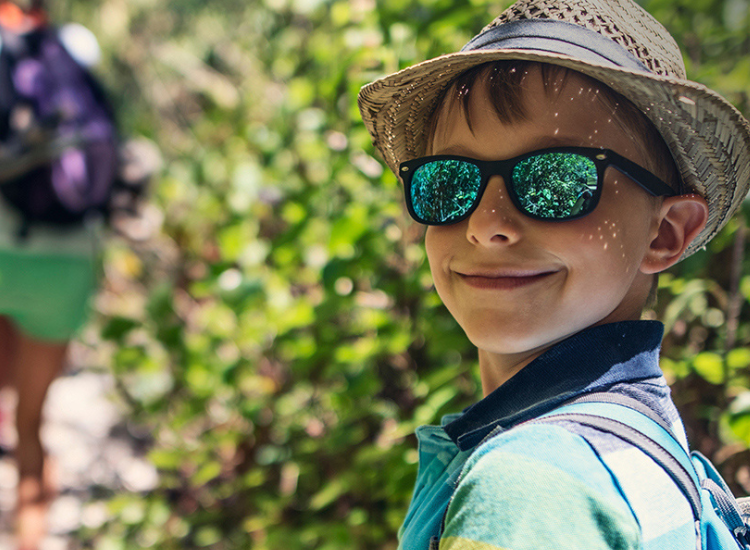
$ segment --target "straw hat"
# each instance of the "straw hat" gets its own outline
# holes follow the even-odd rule
[[[671,151],[685,186],[706,198],[710,209],[707,225],[686,251],[685,257],[703,247],[721,228],[739,207],[750,187],[750,124],[729,102],[703,85],[687,80],[680,50],[665,28],[637,4],[629,0],[520,0],[489,24],[459,52],[445,55],[418,64],[364,86],[359,95],[359,106],[366,126],[389,167],[397,174],[400,162],[424,155],[427,125],[441,92],[460,74],[473,67],[486,62],[511,59],[538,61],[567,67],[601,81],[633,102],[653,123]]]

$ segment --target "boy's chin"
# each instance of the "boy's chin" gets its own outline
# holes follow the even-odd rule
[[[484,311],[473,311],[472,314],[457,318],[459,324],[470,341],[481,351],[495,355],[518,356],[527,356],[540,353],[575,334],[594,326],[621,321],[640,319],[640,311],[633,308],[613,306],[609,302],[596,309],[592,303],[590,308],[533,314],[504,315],[488,314]]]
[[[573,328],[573,332],[562,330],[552,330],[532,332],[526,332],[510,330],[487,331],[485,326],[485,330],[463,330],[474,346],[480,351],[494,355],[507,356],[523,356],[540,354],[579,331]]]

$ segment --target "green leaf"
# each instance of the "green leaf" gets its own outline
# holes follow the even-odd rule
[[[310,508],[314,510],[319,510],[331,504],[343,494],[347,491],[347,486],[342,479],[334,479],[328,483],[318,492],[314,495],[310,501]]]
[[[724,366],[724,362],[722,358],[719,354],[711,352],[704,352],[699,354],[693,359],[692,366],[695,371],[705,380],[713,384],[720,384],[724,382],[725,377]]]
[[[740,394],[732,401],[727,417],[728,424],[733,434],[747,445],[750,446],[750,390],[746,390]]]
[[[134,319],[118,316],[116,316],[109,319],[101,331],[101,337],[106,340],[112,340],[121,343],[127,335],[134,329],[140,326],[140,322]]]
[[[183,459],[180,452],[176,450],[162,449],[154,449],[148,454],[149,459],[156,468],[163,470],[177,470],[181,464]]]
[[[729,418],[729,425],[733,434],[747,445],[750,446],[750,414],[744,414]]]
[[[742,369],[750,366],[750,348],[746,347],[739,348],[736,348],[730,351],[727,355],[727,366],[732,370]]]
[[[220,475],[222,470],[221,464],[216,461],[211,461],[202,465],[195,474],[194,473],[191,479],[196,486],[202,486]]]
[[[195,542],[200,547],[206,547],[214,545],[223,539],[221,531],[217,527],[209,526],[199,528],[195,535]]]

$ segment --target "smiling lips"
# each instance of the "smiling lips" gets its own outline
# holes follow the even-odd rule
[[[480,289],[491,289],[498,290],[513,289],[533,284],[553,275],[557,271],[535,271],[531,272],[515,271],[508,271],[504,272],[472,272],[466,273],[456,272],[463,281],[469,286]]]

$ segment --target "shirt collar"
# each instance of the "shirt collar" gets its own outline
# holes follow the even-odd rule
[[[499,426],[507,428],[544,413],[576,396],[594,391],[603,391],[617,383],[630,382],[661,376],[658,360],[664,325],[657,321],[625,321],[592,327],[574,335],[555,345],[525,367],[504,384],[480,401],[466,409],[461,416],[443,427],[446,433],[462,451],[470,449],[479,443],[490,431]]]

